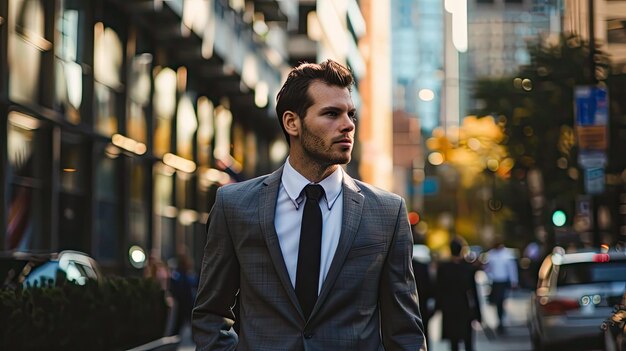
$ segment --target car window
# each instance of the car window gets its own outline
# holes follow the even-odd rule
[[[96,273],[91,266],[87,265],[80,264],[76,263],[82,268],[80,268],[83,273],[84,276],[93,279],[97,279],[97,275]]]
[[[563,265],[560,267],[557,284],[560,286],[565,285],[607,282],[618,282],[622,281],[626,282],[626,262],[608,262],[604,263],[588,262],[576,263]]]
[[[25,287],[28,286],[33,286],[37,285],[40,286],[43,284],[52,283],[56,282],[57,272],[59,268],[57,262],[46,262],[38,266],[34,266],[26,276],[23,283]]]

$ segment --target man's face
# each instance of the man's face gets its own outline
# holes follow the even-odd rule
[[[328,166],[336,164],[347,164],[351,159],[351,154],[354,139],[356,111],[348,89],[326,84],[320,81],[315,81],[309,87],[308,92],[313,101],[313,105],[307,109],[306,114],[301,121],[301,136],[300,141],[303,157],[322,166]]]

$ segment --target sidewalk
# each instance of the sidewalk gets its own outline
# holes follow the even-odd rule
[[[187,325],[182,329],[181,336],[181,342],[177,350],[178,351],[194,351],[195,349],[195,345],[192,340],[191,335],[191,329],[189,325]]]
[[[531,351],[532,347],[528,330],[526,325],[529,306],[529,292],[521,290],[513,292],[509,298],[505,301],[506,316],[504,322],[507,332],[503,335],[496,335],[494,340],[489,340],[482,329],[475,330],[474,346],[476,351]],[[441,316],[438,311],[431,319],[429,325],[430,342],[429,351],[446,351],[450,350],[449,342],[441,340]],[[497,315],[495,306],[487,304],[483,297],[481,304],[482,308],[483,324],[495,330],[497,323]],[[460,346],[462,350],[464,346]]]

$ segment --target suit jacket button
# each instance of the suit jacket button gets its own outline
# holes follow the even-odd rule
[[[305,339],[311,339],[313,337],[313,333],[305,332],[304,335]]]

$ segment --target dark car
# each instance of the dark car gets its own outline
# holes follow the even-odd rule
[[[97,280],[103,277],[95,260],[85,253],[77,251],[66,250],[58,253],[40,254],[17,252],[7,253],[0,255],[0,287],[11,287],[15,288],[19,286],[26,287],[45,284],[56,284],[60,278],[83,286],[88,280]]]
[[[534,350],[559,349],[559,345],[567,343],[587,344],[596,346],[602,344],[603,336],[599,326],[611,312],[616,304],[620,304],[626,283],[626,255],[621,252],[585,252],[567,253],[561,248],[557,248],[543,262],[539,271],[537,288],[531,297],[531,306],[529,318],[529,327]]]
[[[601,328],[604,331],[605,351],[626,351],[626,291],[625,291],[620,304],[615,306],[612,314],[602,323]]]

